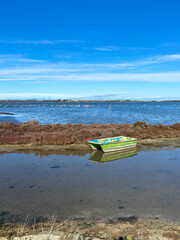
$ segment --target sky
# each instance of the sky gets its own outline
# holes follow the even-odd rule
[[[180,1],[176,0],[88,0],[1,0],[0,5],[0,99],[69,99],[110,100],[122,99],[141,100],[149,100],[180,99]]]

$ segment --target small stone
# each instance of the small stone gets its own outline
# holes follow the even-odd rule
[[[124,209],[124,206],[119,206],[119,209]]]

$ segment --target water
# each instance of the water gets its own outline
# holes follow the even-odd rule
[[[40,124],[51,124],[55,123],[66,124],[70,122],[74,124],[79,123],[89,124],[94,123],[99,123],[103,124],[108,123],[130,123],[132,124],[137,121],[144,121],[150,124],[172,124],[180,121],[180,102],[169,102],[143,103],[78,103],[40,103],[36,102],[32,103],[4,103],[0,102],[0,112],[5,112],[14,113],[14,116],[0,115],[0,122],[6,121],[15,122],[26,122],[32,120],[39,121]]]
[[[90,219],[94,219],[98,218],[105,219],[120,217],[128,217],[134,215],[138,217],[145,217],[162,218],[179,221],[180,211],[180,149],[173,150],[143,151],[122,159],[103,163],[88,159],[93,157],[88,153],[80,154],[71,152],[61,155],[51,153],[50,155],[36,152],[36,154],[32,153],[9,153],[0,155],[0,220],[11,221],[9,220],[24,221],[28,213],[31,218],[46,219],[56,214],[58,219],[77,218]]]

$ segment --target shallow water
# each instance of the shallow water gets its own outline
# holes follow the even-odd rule
[[[180,121],[180,102],[176,102],[134,103],[129,102],[123,103],[83,103],[62,103],[58,102],[50,103],[40,103],[36,102],[30,103],[7,102],[7,103],[0,102],[0,112],[7,112],[15,114],[14,116],[0,115],[0,122],[6,121],[13,122],[26,122],[32,120],[39,121],[40,124],[49,124],[58,123],[65,124],[70,122],[74,124],[79,123],[89,124],[94,123],[99,123],[103,124],[108,123],[130,123],[132,124],[137,121],[144,121],[150,124],[172,124]]]
[[[10,221],[11,220],[24,221],[28,213],[31,218],[48,218],[55,214],[59,218],[81,218],[90,219],[99,218],[104,219],[130,216],[135,215],[139,217],[143,217],[164,218],[179,221],[180,211],[180,149],[173,150],[149,151],[139,152],[135,155],[118,160],[101,163],[97,161],[89,161],[90,156],[89,152],[83,156],[73,155],[62,155],[52,154],[47,156],[42,154],[24,153],[9,153],[0,155],[0,220]]]

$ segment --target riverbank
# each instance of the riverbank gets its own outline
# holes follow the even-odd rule
[[[39,223],[35,221],[33,224],[29,224],[25,223],[24,225],[12,224],[1,224],[0,233],[0,240],[14,239],[13,238],[17,240],[22,239],[30,240],[44,239],[61,240],[65,239],[78,240],[98,240],[102,239],[107,240],[133,240],[137,239],[146,240],[175,240],[180,238],[180,227],[178,223],[163,222],[156,219],[139,220],[133,216],[128,218],[122,218],[110,220],[106,222],[97,221],[85,222],[78,220],[69,220],[65,221],[57,222],[53,218],[52,222]]]
[[[133,124],[92,124],[88,125],[82,124],[65,124],[67,125],[55,124],[41,125],[36,121],[31,121],[24,123],[16,123],[4,122],[0,123],[0,145],[20,145],[29,145],[29,148],[36,146],[36,148],[44,148],[44,146],[52,146],[49,148],[57,148],[54,146],[58,146],[58,148],[85,149],[89,148],[87,141],[91,139],[119,136],[136,137],[139,141],[139,143],[145,143],[160,142],[164,142],[167,140],[174,139],[178,140],[180,137],[180,122],[172,125],[154,125],[148,124],[144,122],[136,122]]]

